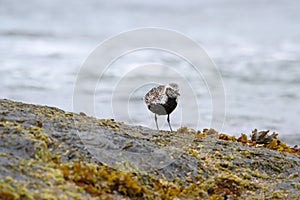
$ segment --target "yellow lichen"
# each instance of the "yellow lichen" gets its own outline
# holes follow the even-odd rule
[[[254,170],[256,171],[252,171],[252,175],[255,177],[262,178],[269,178],[269,176],[268,175],[264,173],[260,173],[258,169]]]
[[[98,125],[107,127],[107,128],[115,130],[120,130],[120,124],[114,121],[114,119],[101,119],[98,121]]]
[[[200,133],[202,132],[198,130],[196,134],[197,139],[198,138],[202,138],[206,137],[206,132]]]
[[[0,198],[3,199],[21,199],[32,200],[34,199],[32,194],[31,193],[27,188],[25,183],[24,182],[16,181],[11,177],[7,176],[5,180],[6,181],[0,180]]]
[[[255,147],[264,148],[293,153],[300,152],[298,147],[291,148],[277,139],[267,144],[258,145],[255,141],[247,140],[247,135],[242,135],[237,142],[235,137],[224,134],[219,134],[219,139],[226,140],[214,145],[216,140],[211,137],[219,133],[212,129],[204,129],[202,133],[186,127],[181,127],[175,132],[164,131],[156,132],[145,139],[145,134],[137,128],[132,129],[128,126],[110,119],[102,120],[66,112],[55,108],[40,106],[35,106],[30,112],[43,119],[40,123],[36,122],[29,128],[25,120],[13,121],[4,118],[0,119],[0,125],[2,137],[12,138],[25,137],[33,147],[34,158],[31,153],[25,159],[13,157],[8,153],[0,153],[3,159],[15,159],[10,170],[16,176],[26,177],[25,181],[18,181],[9,176],[5,179],[0,181],[0,199],[177,199],[267,199],[286,198],[285,193],[296,199],[300,196],[289,191],[277,190],[272,190],[280,181],[288,179],[291,183],[292,188],[298,189],[300,185],[296,183],[299,175],[292,169],[298,164],[285,158],[285,153],[275,159],[264,160],[266,155],[273,155],[271,151],[261,151]],[[48,125],[44,120],[54,120],[53,125],[63,126],[65,128],[71,128],[73,123],[68,123],[65,119],[76,118],[80,127],[85,128],[93,123],[97,129],[107,128],[114,133],[119,132],[131,132],[130,139],[138,140],[140,136],[153,144],[156,148],[165,147],[183,136],[193,135],[173,148],[180,148],[182,154],[170,156],[175,162],[163,169],[154,170],[148,173],[140,172],[138,167],[131,167],[132,172],[124,172],[119,169],[113,169],[100,163],[97,164],[88,159],[83,149],[75,148],[65,142],[65,138],[50,136],[46,133]],[[128,140],[121,144],[123,150],[127,150],[135,145],[135,141]],[[22,109],[25,105],[20,103],[7,105],[7,109]],[[291,167],[291,174],[287,177],[286,170],[282,170],[280,163]],[[76,157],[68,158],[72,153],[76,153]],[[7,116],[10,111],[5,111]],[[130,161],[125,162],[132,165]]]
[[[218,138],[224,140],[232,141],[236,141],[236,140],[235,136],[229,136],[223,133],[219,134]]]
[[[65,178],[72,181],[78,185],[82,187],[90,193],[94,195],[100,195],[106,193],[112,193],[114,190],[120,193],[130,197],[139,196],[143,195],[146,191],[146,190],[142,185],[138,183],[137,177],[131,177],[130,173],[127,173],[114,170],[110,170],[104,166],[99,166],[92,164],[84,163],[80,163],[73,163],[69,165],[65,164],[61,165],[61,169]]]
[[[248,142],[247,137],[247,135],[242,133],[241,136],[236,140],[239,142],[243,143],[247,143]]]

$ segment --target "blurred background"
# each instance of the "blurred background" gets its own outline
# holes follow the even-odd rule
[[[253,0],[249,1],[229,0],[209,0],[203,1],[193,0],[189,1],[177,0],[168,1],[154,0],[149,1],[129,0],[116,2],[110,1],[89,0],[85,1],[75,0],[29,0],[22,2],[15,0],[0,0],[0,97],[24,102],[55,106],[65,110],[72,111],[72,97],[76,76],[82,64],[92,50],[102,41],[121,32],[141,27],[158,27],[176,30],[197,41],[206,51],[220,71],[223,79],[226,97],[226,114],[225,123],[222,131],[229,134],[238,135],[242,132],[249,134],[253,128],[268,129],[279,133],[280,138],[291,145],[300,144],[300,102],[300,1],[270,0]],[[179,68],[186,64],[179,58],[167,53],[146,50],[122,57],[113,65],[120,66],[142,65],[151,62],[160,63],[164,65],[172,65]],[[209,126],[211,116],[211,99],[204,83],[204,88],[196,95],[200,102],[198,106],[200,119],[200,124],[187,124],[195,128],[201,129]],[[153,116],[146,109],[141,98],[135,98],[134,102],[138,102],[136,107],[128,106],[133,119],[120,119],[129,122],[148,126],[155,128],[153,121],[149,124],[149,120],[153,120]],[[109,81],[120,76],[117,70],[111,70],[103,86],[98,88],[96,92],[96,106],[99,110],[98,117],[112,117],[105,109],[110,102],[106,97],[105,83],[109,86]],[[181,125],[179,121],[181,112],[188,113],[193,109],[174,112],[172,123],[176,129]],[[160,77],[164,83],[163,71],[155,75]],[[132,97],[123,100],[119,98],[118,103],[127,101]]]

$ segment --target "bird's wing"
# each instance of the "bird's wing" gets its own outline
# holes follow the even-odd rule
[[[155,87],[150,90],[145,96],[145,102],[147,105],[154,104],[163,103],[163,102],[167,96],[163,93],[164,91],[164,87],[162,84],[161,86]]]

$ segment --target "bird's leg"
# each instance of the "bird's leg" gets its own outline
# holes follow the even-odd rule
[[[157,115],[155,113],[155,121],[158,132],[159,130],[159,129],[157,121]]]
[[[167,121],[169,125],[171,131],[172,133],[172,128],[171,127],[169,114],[168,113],[167,120]]]

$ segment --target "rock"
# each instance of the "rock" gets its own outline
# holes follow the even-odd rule
[[[265,131],[263,136],[268,139],[266,144],[252,135],[256,141],[247,138],[245,134],[238,139],[216,131],[212,129],[206,129],[202,132],[184,126],[174,132],[154,130],[140,126],[133,126],[110,119],[98,119],[81,114],[71,113],[52,107],[27,104],[0,99],[0,199],[171,199],[300,199],[300,179],[299,175],[300,167],[299,147],[290,148],[276,137],[270,138]]]

